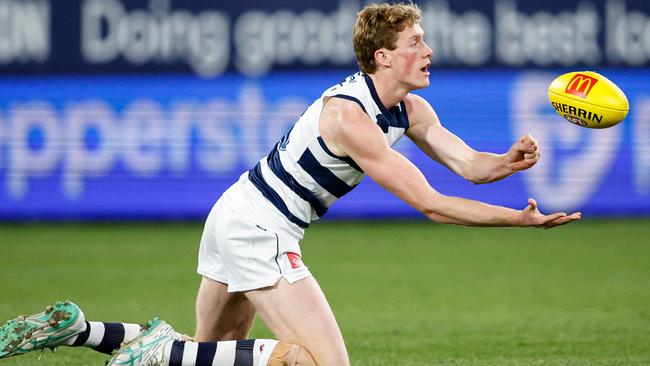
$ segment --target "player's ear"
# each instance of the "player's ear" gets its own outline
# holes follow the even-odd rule
[[[377,65],[381,65],[386,67],[390,67],[391,66],[391,62],[390,55],[385,51],[387,50],[383,48],[381,49],[376,50],[374,54]]]

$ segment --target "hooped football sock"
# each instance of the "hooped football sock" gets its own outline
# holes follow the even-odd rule
[[[169,366],[210,366],[214,365],[243,366],[267,366],[270,357],[275,347],[279,342],[271,339],[251,339],[245,340],[211,342],[202,342],[174,341],[171,348],[171,352],[169,356]]]
[[[90,322],[86,320],[86,329],[78,335],[67,340],[66,344],[73,347],[83,346],[92,348],[96,351],[110,355],[113,351],[119,349],[122,343],[127,343],[136,337],[141,332],[141,328],[140,324],[122,323]]]

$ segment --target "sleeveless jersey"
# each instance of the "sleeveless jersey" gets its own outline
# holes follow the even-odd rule
[[[358,185],[365,175],[361,168],[349,157],[337,156],[330,151],[319,133],[319,121],[325,98],[333,97],[342,98],[357,103],[382,130],[387,141],[392,146],[403,136],[409,124],[405,106],[403,101],[388,110],[380,100],[371,78],[363,73],[359,72],[348,77],[342,82],[327,89],[320,98],[313,102],[293,126],[274,147],[268,155],[249,171],[248,178],[253,184],[289,221],[303,229],[309,226],[310,222],[322,217],[333,203]]]

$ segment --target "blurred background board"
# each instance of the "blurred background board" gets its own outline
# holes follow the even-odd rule
[[[254,79],[233,75],[206,80],[191,76],[146,75],[52,76],[37,79],[23,76],[0,79],[0,122],[4,153],[0,155],[0,217],[7,219],[54,218],[78,219],[167,218],[203,218],[217,197],[260,159],[294,123],[296,119],[323,90],[346,77],[343,71],[281,72]],[[538,198],[542,210],[581,210],[587,215],[648,215],[650,209],[650,74],[644,69],[602,69],[602,73],[619,84],[630,100],[631,112],[623,123],[607,130],[590,130],[571,125],[553,112],[545,90],[559,71],[473,70],[433,70],[431,87],[415,92],[430,100],[444,125],[476,149],[504,153],[513,141],[529,131],[538,139],[544,157],[536,168],[490,185],[474,186],[432,161],[405,137],[396,148],[420,167],[431,184],[441,192],[513,207],[523,207],[528,197]],[[419,214],[368,179],[331,209],[326,218],[413,217]]]
[[[257,0],[237,2],[150,0],[71,0],[63,2],[48,0],[4,0],[0,6],[0,20],[2,25],[0,56],[4,73],[154,73],[187,72],[210,78],[230,73],[258,76],[283,70],[328,68],[355,69],[353,49],[350,40],[357,11],[368,2],[355,0],[317,1],[276,0],[272,2]],[[554,67],[600,66],[646,67],[650,65],[647,27],[649,6],[645,0],[551,0],[540,2],[503,0],[481,1],[416,0],[423,11],[422,27],[435,51],[431,61],[438,67],[484,68],[489,67]]]

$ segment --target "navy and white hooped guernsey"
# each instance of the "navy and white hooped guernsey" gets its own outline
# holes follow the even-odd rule
[[[333,203],[358,185],[365,175],[361,168],[349,157],[340,157],[332,154],[319,134],[319,120],[325,98],[336,97],[350,100],[356,102],[382,130],[389,144],[394,145],[404,134],[409,125],[406,109],[403,101],[388,110],[379,98],[371,78],[360,71],[348,77],[342,82],[326,90],[319,99],[312,103],[290,130],[275,146],[267,157],[263,158],[248,174],[248,178],[271,203],[291,222],[301,228],[307,228],[310,222],[321,218]]]

